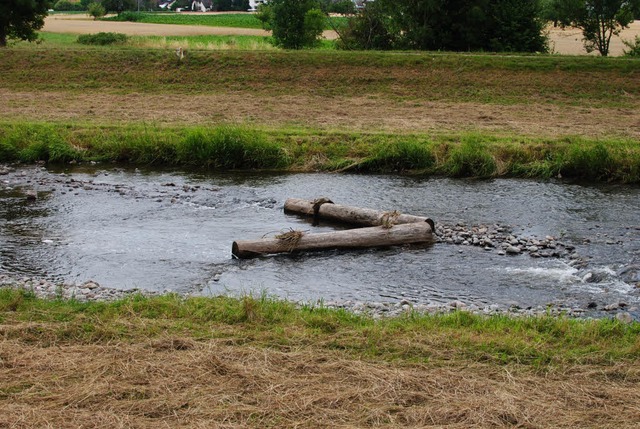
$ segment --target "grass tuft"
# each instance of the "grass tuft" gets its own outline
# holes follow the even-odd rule
[[[455,177],[466,177],[487,178],[493,176],[497,170],[497,165],[495,160],[491,154],[487,151],[487,147],[478,137],[470,137],[458,145],[453,147],[446,162],[443,167],[446,174]]]
[[[191,131],[179,144],[177,148],[177,160],[182,163],[187,164],[193,163],[210,167],[228,169],[270,169],[286,167],[289,163],[288,155],[276,144],[270,143],[262,133],[238,127],[224,126],[213,129],[196,129]]]

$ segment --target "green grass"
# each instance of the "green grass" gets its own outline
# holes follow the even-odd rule
[[[43,344],[90,343],[107,343],[116,340],[133,342],[162,335],[180,334],[202,339],[229,336],[243,338],[250,344],[266,347],[298,347],[313,343],[319,348],[340,349],[356,356],[386,360],[411,362],[433,360],[467,359],[471,361],[491,361],[499,364],[516,363],[537,368],[566,364],[609,364],[614,361],[637,361],[640,357],[640,323],[626,325],[614,320],[581,320],[559,317],[513,318],[505,316],[480,316],[462,312],[440,315],[427,315],[412,313],[393,318],[380,320],[316,306],[297,307],[291,303],[264,297],[225,298],[184,298],[174,295],[150,298],[135,296],[114,302],[82,303],[75,301],[37,299],[29,292],[0,288],[0,322],[6,325],[29,321],[29,330],[6,330],[4,338],[18,337],[24,341]]]
[[[160,13],[135,12],[102,19],[108,21],[122,21],[131,20],[136,22],[145,23],[185,25],[194,25],[224,27],[228,27],[258,29],[262,28],[261,23],[254,14],[246,13],[241,13],[219,14],[215,15],[209,14],[197,15],[165,12]]]
[[[164,12],[160,13],[138,12],[133,12],[102,19],[108,21],[131,21],[143,23],[168,24],[179,25],[193,25],[223,27],[245,28],[254,29],[262,29],[262,23],[256,18],[254,14],[248,13],[208,14],[198,15]],[[337,17],[332,19],[333,25],[342,27],[346,25],[346,18]],[[325,29],[333,29],[328,23]]]
[[[546,56],[542,57],[512,57],[506,56],[415,53],[343,52],[327,50],[297,52],[275,51],[268,52],[202,51],[188,51],[184,61],[177,63],[173,49],[144,49],[113,47],[70,49],[52,49],[37,47],[27,49],[16,48],[0,50],[0,87],[13,89],[81,91],[87,89],[115,92],[130,92],[177,93],[242,91],[247,93],[272,96],[296,94],[329,97],[386,97],[396,101],[416,102],[427,100],[505,104],[544,104],[634,108],[640,95],[640,61],[620,58],[608,59]],[[127,79],[122,79],[122,71],[127,72]]]
[[[323,170],[328,171],[350,170],[377,173],[393,172],[458,177],[503,177],[548,178],[559,176],[595,182],[608,181],[627,183],[640,183],[640,145],[633,139],[594,139],[564,137],[554,140],[515,136],[499,138],[490,134],[464,133],[453,135],[404,135],[327,132],[317,133],[312,130],[264,129],[246,126],[186,127],[154,127],[146,125],[104,126],[9,122],[0,124],[0,162],[20,161],[25,162],[43,161],[53,163],[76,161],[117,162],[150,165],[176,165],[223,169],[275,169],[283,171]]]

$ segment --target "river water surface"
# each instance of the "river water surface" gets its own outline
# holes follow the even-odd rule
[[[532,307],[552,304],[583,307],[624,302],[636,317],[640,294],[634,278],[623,278],[620,270],[640,264],[640,187],[612,185],[587,186],[562,182],[502,179],[486,181],[340,174],[291,174],[279,175],[236,173],[222,174],[195,172],[125,169],[96,166],[60,170],[37,167],[18,168],[0,177],[0,273],[40,277],[62,282],[80,283],[91,279],[105,286],[122,289],[173,290],[182,293],[213,294],[265,293],[299,301],[407,302],[418,304],[445,303],[456,299],[467,304]],[[575,246],[583,264],[564,258],[534,258],[526,254],[510,256],[476,247],[438,243],[426,248],[397,248],[351,252],[335,251],[311,254],[271,256],[249,260],[232,260],[231,247],[233,240],[254,239],[292,229],[317,232],[334,230],[329,224],[314,228],[307,220],[283,214],[283,202],[290,197],[311,199],[326,195],[337,203],[432,217],[439,225],[502,225],[523,237],[556,237]],[[37,190],[37,201],[27,201],[25,191]]]

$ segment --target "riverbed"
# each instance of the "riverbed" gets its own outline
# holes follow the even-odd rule
[[[159,292],[172,291],[187,295],[269,295],[301,302],[380,311],[411,308],[469,308],[483,311],[567,311],[573,315],[604,316],[623,312],[638,320],[640,313],[640,186],[588,185],[557,180],[541,181],[512,179],[468,180],[391,175],[226,173],[132,168],[97,165],[75,165],[60,167],[30,166],[7,166],[0,168],[0,275],[10,278],[69,285],[97,284],[110,290]],[[291,229],[307,233],[331,231],[341,226],[322,224],[314,228],[308,219],[283,214],[283,203],[289,197],[313,199],[325,195],[337,203],[426,216],[435,219],[439,236],[435,245],[354,251],[337,251],[271,256],[248,260],[232,259],[232,241],[272,236]],[[494,238],[490,246],[478,242],[491,234]],[[519,246],[521,252],[506,252],[508,244]]]

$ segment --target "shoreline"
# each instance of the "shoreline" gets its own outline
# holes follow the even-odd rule
[[[502,315],[512,317],[566,317],[580,319],[615,319],[623,323],[640,322],[640,317],[634,317],[631,313],[638,312],[638,306],[630,306],[624,302],[612,303],[599,308],[589,305],[585,308],[560,304],[523,308],[516,304],[505,306],[490,304],[485,306],[469,305],[459,300],[454,300],[444,303],[415,304],[406,299],[383,302],[362,302],[349,300],[341,301],[301,302],[291,301],[274,296],[266,298],[279,302],[289,302],[299,309],[305,307],[347,311],[355,315],[361,315],[375,319],[404,317],[409,314],[428,315],[444,315],[459,311],[481,316],[493,316]],[[0,288],[9,288],[33,293],[38,299],[76,301],[81,303],[94,302],[110,302],[126,300],[139,295],[148,298],[176,295],[183,299],[194,298],[216,299],[221,297],[233,300],[242,300],[253,295],[238,296],[230,295],[209,296],[198,293],[180,293],[170,290],[152,291],[135,288],[126,290],[106,287],[92,280],[74,284],[58,283],[41,278],[25,276],[21,277],[8,274],[0,274]]]

